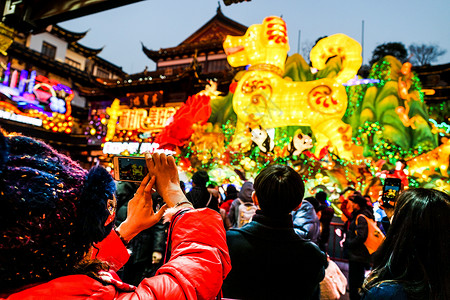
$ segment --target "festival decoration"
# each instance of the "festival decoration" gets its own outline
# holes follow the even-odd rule
[[[392,57],[385,57],[373,66],[368,77],[363,79],[355,76],[361,62],[359,44],[345,35],[337,34],[321,40],[311,52],[311,61],[318,70],[314,71],[298,53],[285,58],[289,49],[285,24],[279,17],[269,17],[261,24],[251,26],[243,37],[227,37],[224,46],[230,63],[234,66],[249,65],[247,70],[237,73],[225,96],[217,92],[217,82],[209,81],[203,92],[190,96],[172,117],[159,122],[166,125],[160,132],[148,130],[149,116],[158,114],[142,106],[130,108],[116,102],[109,108],[111,116],[97,119],[115,126],[112,140],[105,143],[104,152],[136,155],[147,149],[162,147],[175,151],[180,173],[188,179],[198,169],[207,169],[211,179],[217,183],[241,185],[243,181],[253,179],[260,170],[273,163],[290,165],[300,174],[309,192],[314,193],[316,187],[335,192],[351,186],[376,200],[382,187],[382,174],[399,176],[406,185],[446,188],[450,185],[448,170],[449,144],[445,138],[449,133],[445,118],[434,120],[435,112],[428,114],[419,80],[409,67]],[[403,159],[407,160],[407,167],[400,170],[393,169]],[[338,211],[338,197],[332,197],[332,206]],[[90,135],[94,137],[99,131],[101,122]],[[438,135],[443,136],[442,145],[438,147]]]
[[[252,135],[251,139],[253,143],[257,145],[262,152],[268,152],[273,150],[274,148],[274,137],[275,131],[273,128],[266,130],[260,126],[257,128],[255,128],[251,130],[251,135]]]
[[[159,143],[163,147],[167,147],[173,149],[185,145],[193,133],[192,125],[198,123],[203,124],[207,121],[211,114],[210,97],[206,95],[195,95],[190,97],[189,97],[185,104],[183,104],[173,116],[172,120],[166,125],[160,134],[156,137],[155,142]]]
[[[202,163],[205,163],[211,159],[215,157],[221,157],[224,150],[224,135],[221,130],[219,126],[213,126],[210,122],[203,125],[197,123],[192,125],[193,134],[191,135],[190,139],[192,143],[192,150],[196,152],[197,156],[201,157]]]
[[[307,150],[313,147],[312,140],[310,136],[302,134],[301,130],[297,130],[292,140],[291,145],[290,143],[288,149],[291,153],[291,155],[295,155],[296,156],[300,155],[303,151]]]
[[[417,77],[412,73],[394,57],[387,56],[374,64],[368,78],[379,79],[380,83],[370,84],[362,87],[356,86],[347,87],[352,109],[352,113],[345,116],[344,121],[352,126],[354,135],[353,140],[356,144],[363,147],[363,155],[377,160],[384,158],[392,167],[399,158],[409,159],[437,147],[437,136],[432,132],[432,128],[427,121],[429,119],[421,92],[421,86]],[[400,87],[403,91],[399,91],[399,82],[401,82]],[[408,86],[409,90],[405,91]]]
[[[38,75],[35,70],[30,71],[26,70],[12,70],[9,62],[4,71],[2,82],[0,84],[0,92],[9,100],[5,101],[0,101],[1,118],[7,119],[32,125],[42,127],[47,130],[69,134],[72,132],[73,121],[71,103],[74,97],[74,92],[67,86],[54,79],[50,79],[42,75]]]
[[[10,46],[13,43],[14,39],[16,33],[15,30],[7,26],[2,22],[0,22],[0,53],[5,56],[7,56],[7,52],[6,51]]]
[[[289,48],[285,23],[280,17],[268,17],[260,24],[250,26],[244,36],[238,37],[228,36],[223,44],[230,65],[235,66],[251,65],[238,82],[233,98],[233,108],[237,115],[236,133],[230,146],[244,150],[250,149],[251,138],[248,134],[248,128],[254,128],[260,125],[264,128],[273,128],[296,125],[310,126],[316,138],[317,143],[316,152],[320,151],[328,142],[332,143],[341,157],[351,159],[351,127],[341,121],[347,106],[347,96],[344,88],[341,84],[354,77],[362,62],[360,45],[352,39],[342,34],[333,35],[318,42],[311,52],[311,60],[315,68],[323,69],[328,58],[337,55],[344,58],[342,68],[335,78],[328,78],[307,82],[294,82],[282,78],[285,66],[285,61]]]
[[[407,161],[407,164],[409,168],[409,172],[413,175],[419,175],[418,177],[422,180],[427,180],[431,175],[435,174],[439,174],[443,177],[449,177],[448,170],[449,166],[450,148],[450,139],[446,138],[442,138],[443,142],[440,146],[428,152],[421,155],[415,157]]]
[[[104,141],[108,141],[112,140],[115,134],[116,130],[116,125],[118,121],[119,116],[122,114],[120,106],[120,101],[119,99],[115,99],[110,107],[106,109],[106,113],[109,115],[109,119],[107,123],[107,133]]]

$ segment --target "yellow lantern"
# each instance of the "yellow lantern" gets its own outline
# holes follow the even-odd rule
[[[335,78],[328,78],[307,82],[295,82],[283,78],[286,57],[289,49],[288,40],[285,22],[280,17],[268,17],[260,24],[250,26],[245,35],[238,37],[227,36],[224,46],[228,61],[233,67],[251,65],[238,82],[233,99],[233,107],[238,117],[235,134],[230,146],[239,149],[250,150],[251,142],[251,136],[248,129],[260,126],[264,128],[273,128],[287,126],[310,126],[318,142],[316,149],[317,154],[324,147],[331,143],[342,158],[351,159],[353,155],[351,149],[351,140],[352,132],[351,127],[341,120],[347,108],[347,94],[341,83],[347,81],[355,76],[361,64],[361,46],[354,40],[342,34],[333,35],[320,41],[311,52],[311,60],[315,68],[320,69],[325,67],[325,62],[329,57],[337,55],[343,60],[342,68]]]
[[[120,107],[120,101],[119,99],[115,99],[110,107],[106,109],[106,112],[109,116],[110,117],[107,124],[107,133],[105,139],[107,141],[112,140],[115,134],[116,129],[116,125],[119,117],[122,113]]]

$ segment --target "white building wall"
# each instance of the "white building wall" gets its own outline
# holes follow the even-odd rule
[[[42,46],[44,41],[56,47],[56,51],[55,60],[59,61],[63,63],[65,62],[65,60],[67,49],[67,42],[56,37],[47,32],[43,32],[35,35],[31,35],[28,47],[33,50],[40,52],[42,51]]]
[[[67,49],[66,53],[66,57],[81,64],[81,65],[80,69],[83,71],[85,70],[86,60],[87,59],[83,56],[79,54],[68,49]]]

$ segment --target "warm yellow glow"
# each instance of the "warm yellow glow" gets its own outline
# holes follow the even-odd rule
[[[416,177],[425,172],[432,173],[436,173],[435,168],[439,167],[440,175],[444,177],[448,177],[448,173],[450,150],[450,140],[446,139],[443,144],[431,151],[418,156],[411,160],[407,162],[409,169],[411,174],[415,174]]]
[[[114,137],[116,128],[116,125],[119,117],[122,113],[120,109],[120,101],[119,99],[115,99],[110,107],[106,109],[106,112],[109,116],[110,117],[107,124],[107,133],[105,139],[106,141],[110,141]]]
[[[316,146],[316,152],[330,144],[337,150],[340,157],[348,159],[352,159],[351,143],[352,128],[341,120],[347,108],[347,95],[345,89],[341,84],[354,77],[361,65],[361,47],[356,41],[342,34],[333,35],[320,41],[311,52],[311,59],[316,68],[323,69],[325,61],[331,56],[340,55],[342,60],[342,68],[336,78],[328,78],[307,82],[295,82],[281,77],[285,67],[286,54],[289,49],[286,31],[286,26],[283,20],[277,17],[267,17],[262,24],[250,26],[245,35],[238,37],[228,36],[224,43],[224,47],[227,54],[229,63],[234,67],[246,65],[251,65],[246,73],[241,77],[236,88],[233,99],[233,107],[238,117],[235,135],[230,146],[238,148],[249,149],[251,142],[250,128],[261,126],[265,128],[272,128],[297,125],[310,126],[318,142]]]
[[[320,70],[325,68],[327,59],[334,56],[340,56],[342,63],[342,67],[335,80],[338,84],[343,83],[355,77],[362,63],[362,59],[361,55],[362,49],[359,43],[343,34],[335,34],[319,41],[313,48],[310,53],[310,57],[313,67]]]
[[[421,90],[424,94],[430,96],[428,95],[433,95],[435,94],[435,90],[433,89],[421,89]]]
[[[284,71],[285,62],[289,48],[286,24],[280,17],[268,17],[264,19],[263,24],[258,24],[250,26],[244,36],[228,36],[224,42],[224,48],[227,55],[227,59],[231,66],[235,67],[248,65],[267,64],[277,67]]]

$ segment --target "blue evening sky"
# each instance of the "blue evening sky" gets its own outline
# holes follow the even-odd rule
[[[282,16],[287,24],[290,48],[289,54],[298,53],[306,53],[301,49],[310,47],[318,37],[339,33],[343,33],[362,43],[362,22],[364,19],[364,63],[367,64],[375,47],[380,44],[390,42],[401,42],[407,47],[412,43],[436,44],[442,49],[446,49],[447,53],[432,64],[450,64],[450,0],[379,0],[375,1],[361,0],[254,0],[226,6],[219,0],[224,15],[246,26],[261,23],[264,18],[271,15]],[[219,2],[214,0],[147,0],[61,23],[62,27],[75,32],[89,31],[85,38],[79,41],[83,45],[93,48],[105,47],[99,56],[124,69],[128,73],[142,72],[147,65],[150,71],[155,69],[155,64],[142,52],[141,41],[148,48],[154,50],[176,46],[202,26],[215,15]]]

